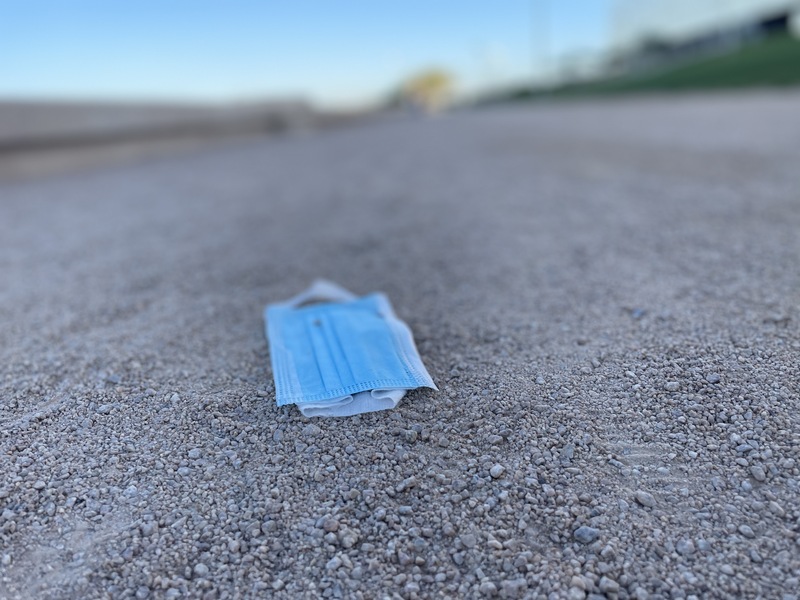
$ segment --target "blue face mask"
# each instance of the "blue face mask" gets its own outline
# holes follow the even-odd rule
[[[345,416],[395,407],[407,390],[421,387],[437,389],[421,360],[408,327],[396,317],[386,296],[378,292],[359,298],[332,283],[319,281],[305,292],[285,302],[266,306],[265,315],[278,406],[295,403],[306,416]]]

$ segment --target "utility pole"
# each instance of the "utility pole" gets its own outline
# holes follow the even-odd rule
[[[531,42],[532,64],[532,89],[536,84],[536,79],[547,79],[550,75],[550,7],[549,0],[531,0]]]

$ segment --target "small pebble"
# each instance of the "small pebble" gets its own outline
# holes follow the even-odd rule
[[[586,592],[582,589],[578,587],[570,587],[567,592],[567,600],[584,600],[586,597]]]
[[[739,533],[748,538],[754,538],[755,534],[752,528],[749,525],[743,524],[738,527]]]
[[[495,464],[495,465],[491,467],[490,472],[491,477],[495,479],[499,478],[503,475],[505,471],[505,467],[499,464]]]
[[[766,475],[764,469],[759,465],[754,465],[750,467],[750,472],[754,479],[760,482],[764,482],[766,479]]]
[[[323,527],[324,531],[329,532],[335,532],[339,530],[340,525],[339,521],[333,518],[326,518],[323,523]]]
[[[676,545],[676,549],[679,554],[685,556],[689,555],[694,554],[695,550],[694,544],[691,540],[685,539],[680,539]]]
[[[306,437],[312,438],[318,436],[322,431],[320,427],[312,423],[310,423],[304,427],[302,433]]]
[[[584,544],[588,544],[593,542],[599,537],[600,533],[598,529],[587,526],[582,526],[574,531],[573,535],[577,541]]]
[[[493,582],[489,581],[483,581],[479,587],[479,591],[482,595],[491,597],[497,594],[497,587]]]
[[[606,576],[602,576],[600,580],[599,585],[600,590],[605,594],[615,594],[619,592],[620,588],[619,583],[613,579]]]
[[[656,500],[652,494],[643,490],[637,490],[634,495],[635,499],[640,505],[651,508],[656,506]]]
[[[506,598],[521,598],[524,594],[528,587],[527,582],[525,578],[515,578],[517,579],[506,580],[501,583],[501,594]]]
[[[786,513],[785,512],[781,505],[774,501],[770,501],[768,505],[770,511],[774,514],[780,517],[784,517]]]
[[[636,600],[649,600],[650,598],[649,592],[644,588],[638,585],[634,590],[632,596]]]

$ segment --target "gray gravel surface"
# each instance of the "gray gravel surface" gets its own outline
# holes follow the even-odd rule
[[[498,109],[251,143],[142,164],[0,186],[0,598],[490,597],[517,598],[795,598],[800,588],[800,334],[800,93],[759,93]],[[276,407],[261,319],[262,304],[294,295],[320,275],[360,293],[383,289],[415,332],[422,357],[442,391],[411,392],[395,411],[335,420],[305,420],[294,407]]]

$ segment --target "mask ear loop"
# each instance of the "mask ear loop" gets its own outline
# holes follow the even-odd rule
[[[286,301],[280,304],[290,308],[299,308],[309,305],[322,302],[345,302],[357,299],[356,295],[342,287],[332,282],[323,279],[319,279],[314,281],[309,288]]]

